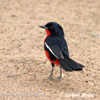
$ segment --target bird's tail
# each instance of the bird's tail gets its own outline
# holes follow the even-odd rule
[[[66,71],[76,71],[83,70],[83,68],[84,66],[76,62],[70,58],[66,56],[64,59],[59,61],[62,68]]]

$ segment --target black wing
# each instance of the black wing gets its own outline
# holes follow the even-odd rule
[[[45,43],[46,49],[47,47],[50,52],[50,53],[54,54],[52,55],[54,56],[58,59],[64,59],[64,57],[60,49],[57,44],[52,43],[48,42],[50,43],[46,42]]]
[[[58,59],[62,68],[67,71],[71,71],[76,70],[77,71],[78,70],[82,70],[82,69],[84,66],[76,62],[69,57],[69,52],[68,51],[67,44],[63,44],[65,43],[60,41],[61,39],[60,40],[56,38],[54,39],[52,38],[54,37],[47,39],[45,42],[46,49],[47,47],[50,52],[51,53]]]

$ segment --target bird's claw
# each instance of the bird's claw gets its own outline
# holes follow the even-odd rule
[[[60,76],[56,78],[59,80],[62,80],[62,76]]]
[[[51,76],[49,76],[48,79],[52,81],[54,81],[54,78]]]

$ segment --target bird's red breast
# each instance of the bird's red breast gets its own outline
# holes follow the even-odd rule
[[[45,44],[45,40],[47,39],[47,37],[51,35],[50,31],[47,29],[46,28],[47,35],[44,41]]]
[[[50,59],[50,56],[48,51],[46,50],[45,49],[45,53],[50,62],[57,65],[60,65],[59,60],[57,59],[54,61]],[[44,41],[44,45],[45,44],[45,40],[48,39],[46,38],[52,34],[50,32],[47,28],[46,31],[47,35]]]

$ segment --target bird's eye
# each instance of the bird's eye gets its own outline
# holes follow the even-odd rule
[[[54,29],[54,26],[49,27],[52,29]]]

